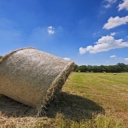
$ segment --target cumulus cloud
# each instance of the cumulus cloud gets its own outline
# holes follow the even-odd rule
[[[47,29],[48,34],[51,35],[55,34],[55,28],[53,26],[49,26]]]
[[[116,27],[124,24],[128,23],[128,16],[122,17],[117,16],[115,17],[110,17],[107,22],[103,27],[103,29],[108,29],[108,30]]]
[[[123,3],[119,4],[118,9],[119,11],[125,9],[128,11],[128,0],[123,0]]]
[[[128,58],[125,58],[125,61],[128,61]]]
[[[106,9],[111,7],[117,0],[105,0],[103,1],[107,4],[104,5],[104,9],[105,7]]]
[[[109,35],[114,36],[116,35],[116,32],[113,32]]]
[[[67,57],[64,57],[66,58],[62,58],[67,61],[71,61],[71,59]]]
[[[81,54],[85,54],[86,52],[93,53],[103,52],[108,51],[114,49],[126,47],[128,47],[128,42],[124,42],[123,39],[118,39],[117,41],[114,37],[107,35],[108,36],[103,36],[98,40],[94,46],[92,46],[90,45],[84,48],[82,47],[79,48],[79,53]]]
[[[43,44],[48,43],[46,44],[56,42],[55,40],[57,40],[59,36],[62,36],[63,32],[63,28],[60,26],[59,26],[55,28],[53,26],[41,27],[40,26],[35,28],[34,28],[28,40],[28,42],[32,43],[29,45],[33,46],[31,45],[35,45],[35,41],[37,46],[38,45]]]
[[[111,55],[110,58],[116,58],[116,55]]]

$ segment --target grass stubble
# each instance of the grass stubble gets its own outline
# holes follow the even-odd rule
[[[35,115],[31,113],[32,109],[3,96],[0,96],[0,128],[127,128],[128,124],[128,73],[118,73],[116,76],[111,73],[73,73],[69,77],[63,88],[61,93],[49,104],[45,110],[45,114],[40,117],[33,116]]]

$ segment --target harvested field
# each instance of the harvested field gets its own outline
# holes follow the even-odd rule
[[[29,107],[3,96],[0,96],[0,127],[3,128],[43,128],[41,127],[48,128],[105,128],[127,128],[128,124],[128,73],[121,73],[114,75],[111,73],[72,73],[69,77],[64,86],[61,93],[57,96],[55,100],[51,102],[52,103],[46,106],[45,113],[40,117],[35,117],[33,109]]]

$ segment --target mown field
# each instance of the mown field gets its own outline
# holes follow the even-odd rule
[[[62,92],[58,96],[51,104],[47,106],[46,111],[42,117],[36,117],[29,113],[31,109],[6,97],[0,95],[0,128],[127,128],[128,126],[128,73],[118,73],[115,75],[112,73],[75,73],[71,73],[71,74],[63,87]]]

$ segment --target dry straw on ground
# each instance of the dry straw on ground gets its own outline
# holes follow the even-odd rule
[[[12,52],[8,55],[4,56],[0,62],[0,94],[3,94],[19,102],[37,109],[40,114],[40,112],[42,107],[43,107],[59,92],[73,68],[74,67],[74,63],[70,61],[67,61],[63,59],[44,52],[37,50],[33,48],[23,48],[25,49],[20,49]]]

